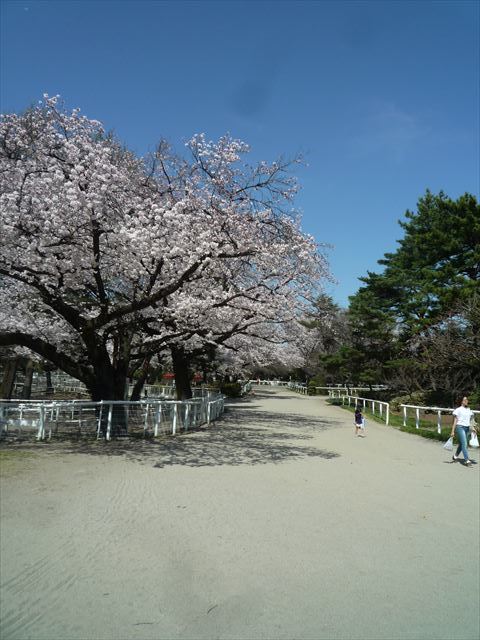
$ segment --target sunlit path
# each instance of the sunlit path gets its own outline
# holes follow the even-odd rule
[[[365,439],[354,437],[350,414],[319,399],[299,396],[289,391],[260,388],[252,398],[230,404],[224,419],[210,429],[157,442],[95,444],[90,446],[53,444],[36,447],[37,456],[5,466],[1,495],[2,521],[1,594],[2,640],[159,639],[263,638],[299,639],[470,640],[478,637],[479,568],[478,563],[479,469],[452,464],[440,444],[370,422]]]

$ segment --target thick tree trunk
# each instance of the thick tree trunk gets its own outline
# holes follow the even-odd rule
[[[30,399],[31,397],[32,383],[34,366],[34,362],[30,359],[26,362],[25,372],[25,376],[24,383],[21,395],[22,399]]]
[[[18,360],[16,357],[15,359],[7,361],[1,386],[0,391],[0,397],[3,399],[11,399],[13,393],[17,369],[18,364]]]
[[[136,401],[140,400],[142,391],[150,371],[149,361],[147,358],[143,363],[139,376],[135,382],[131,395],[130,400],[132,401]]]
[[[192,393],[190,380],[191,378],[189,366],[189,360],[184,350],[180,347],[172,347],[171,351],[173,368],[175,376],[176,394],[178,400],[184,400],[192,398]]]
[[[142,371],[139,378],[135,381],[133,389],[130,398],[131,401],[139,401],[141,398],[142,391],[148,376],[148,371],[144,372]]]
[[[105,363],[105,366],[96,366],[94,374],[94,379],[88,387],[91,395],[91,399],[96,402],[104,401],[105,405],[102,412],[101,431],[103,436],[106,437],[110,414],[110,435],[113,437],[119,437],[128,435],[128,413],[126,405],[122,404],[111,404],[111,411],[107,400],[118,401],[125,401],[126,375],[114,370],[110,363]]]
[[[54,389],[52,385],[51,370],[46,368],[45,372],[46,382],[46,394],[50,395],[54,393]]]

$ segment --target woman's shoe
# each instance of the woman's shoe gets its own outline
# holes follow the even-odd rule
[[[452,456],[452,462],[454,462],[458,461],[459,458],[457,456],[453,455]]]
[[[472,461],[471,463],[471,459],[470,461],[469,459],[464,462],[465,466],[473,466]]]

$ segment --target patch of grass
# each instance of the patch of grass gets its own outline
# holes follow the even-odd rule
[[[15,459],[30,458],[35,456],[35,452],[29,451],[10,450],[6,449],[0,449],[0,463],[6,461]]]
[[[401,431],[418,435],[425,438],[432,439],[444,442],[449,439],[451,428],[442,428],[440,435],[435,428],[435,430],[422,428],[416,429],[416,427],[408,426],[404,427],[403,424],[400,428]]]
[[[26,461],[30,460],[37,455],[31,451],[21,451],[13,449],[0,449],[0,474],[4,475],[8,472],[22,468],[22,463]]]
[[[432,439],[445,442],[450,435],[451,427],[443,427],[438,434],[436,424],[430,421],[420,420],[418,429],[414,426],[409,425],[403,426],[403,416],[390,413],[389,420],[389,426],[397,428],[401,431],[423,437],[428,439]],[[362,408],[362,412],[365,417],[378,423],[385,425],[385,421],[377,414],[373,414],[371,409]],[[340,399],[332,399],[328,401],[331,405],[338,406],[354,414],[354,406],[343,405]]]

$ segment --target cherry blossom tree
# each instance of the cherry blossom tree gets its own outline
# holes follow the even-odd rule
[[[189,359],[214,347],[235,348],[234,340],[239,337],[266,343],[276,343],[282,327],[301,314],[315,296],[321,279],[328,276],[328,268],[313,239],[302,233],[299,220],[289,210],[297,188],[288,162],[260,163],[252,167],[240,162],[249,147],[227,135],[214,144],[197,135],[186,145],[186,154],[176,155],[164,141],[153,155],[145,159],[138,158],[105,133],[100,123],[62,108],[57,97],[46,97],[42,103],[22,114],[3,115],[0,127],[0,223],[1,227],[0,290],[0,345],[24,347],[85,383],[93,399],[124,399],[127,377],[155,355],[170,349],[181,396],[189,395],[188,374]]]

